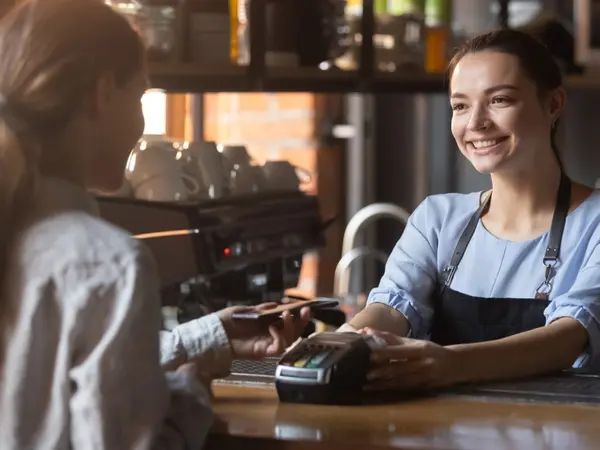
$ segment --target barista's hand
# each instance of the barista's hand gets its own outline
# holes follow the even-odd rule
[[[251,307],[232,307],[221,310],[217,313],[227,333],[234,356],[241,359],[260,359],[281,354],[285,349],[300,337],[310,318],[310,311],[308,307],[302,309],[299,316],[295,317],[287,311],[282,314],[282,321],[267,327],[258,320],[236,320],[232,318],[233,313],[261,310],[267,310],[276,306],[276,303],[266,303]]]
[[[429,341],[399,337],[393,334],[366,328],[359,331],[362,333],[376,336],[386,342],[387,346],[374,349],[372,353],[372,367],[367,377],[368,381],[365,390],[394,390],[423,389],[439,387],[450,384],[451,380],[450,374],[453,354],[451,350]]]

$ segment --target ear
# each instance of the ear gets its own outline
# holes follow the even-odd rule
[[[547,106],[547,110],[549,114],[552,124],[554,124],[561,116],[565,106],[566,102],[566,92],[563,87],[559,87],[550,93],[548,97]]]
[[[114,76],[110,74],[102,74],[92,88],[90,94],[86,100],[84,107],[89,117],[93,119],[97,118],[102,115],[105,110],[107,109],[116,88]]]

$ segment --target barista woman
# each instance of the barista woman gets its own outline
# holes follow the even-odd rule
[[[459,49],[449,67],[449,94],[452,111],[451,131],[461,152],[478,172],[491,174],[492,190],[483,193],[434,195],[426,199],[413,213],[403,234],[391,254],[379,286],[370,292],[368,306],[349,323],[352,328],[382,335],[392,345],[378,352],[369,387],[376,389],[426,388],[464,382],[511,378],[574,367],[592,370],[600,365],[600,193],[573,182],[564,174],[554,141],[557,125],[566,101],[559,69],[546,48],[532,37],[517,31],[501,30],[473,38]]]

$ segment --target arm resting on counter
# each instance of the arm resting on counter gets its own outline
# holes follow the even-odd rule
[[[562,317],[546,326],[497,340],[479,343],[454,345],[445,347],[452,351],[451,383],[474,382],[515,378],[556,371],[569,368],[583,352],[588,342],[588,335],[585,328],[576,320],[568,317]]]
[[[404,315],[395,309],[382,303],[372,303],[354,317],[349,323],[341,327],[338,331],[348,331],[359,330],[366,327],[372,327],[382,331],[390,332],[403,337],[407,336],[410,330],[410,324]],[[353,329],[348,329],[348,325]]]
[[[437,248],[437,237],[431,224],[431,202],[427,198],[416,209],[411,216],[402,235],[392,251],[386,264],[385,271],[378,287],[370,291],[366,308],[354,317],[348,325],[355,329],[368,327],[402,336],[424,338],[429,330],[433,314],[433,308],[430,301],[437,279],[437,255],[434,249]],[[339,331],[353,331],[347,326],[343,326]]]
[[[579,272],[569,291],[554,298],[544,312],[546,319],[546,326],[494,341],[472,344],[457,345],[446,347],[453,351],[457,362],[454,366],[458,367],[457,382],[486,380],[524,376],[574,367],[597,371],[600,358],[600,247],[596,245],[585,265]]]

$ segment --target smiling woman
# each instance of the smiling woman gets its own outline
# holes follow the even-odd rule
[[[490,174],[493,188],[485,193],[431,195],[414,211],[402,236],[390,256],[380,285],[370,292],[368,306],[343,328],[382,335],[391,346],[381,353],[371,377],[374,389],[429,387],[463,382],[517,377],[574,367],[597,371],[600,367],[600,228],[600,193],[570,180],[563,171],[553,137],[566,99],[558,66],[544,46],[528,34],[512,30],[501,30],[473,38],[459,49],[449,67],[450,102],[453,110],[451,129],[459,150],[479,172]]]
[[[547,157],[542,153],[550,148],[553,152],[560,167],[561,163],[555,143],[555,137],[559,118],[565,103],[565,93],[562,87],[561,71],[539,42],[531,38],[520,42],[506,37],[499,39],[498,33],[475,38],[456,53],[449,66],[451,103],[453,112],[452,131],[458,145],[462,152],[479,172],[492,173],[493,168],[478,167],[478,163],[483,163],[475,157],[502,153],[502,149],[506,150],[520,146],[532,151],[515,153],[517,157],[524,158]],[[486,128],[486,123],[493,120],[496,125],[493,129]],[[538,137],[546,135],[547,139],[540,141]],[[536,142],[524,141],[528,137]]]

